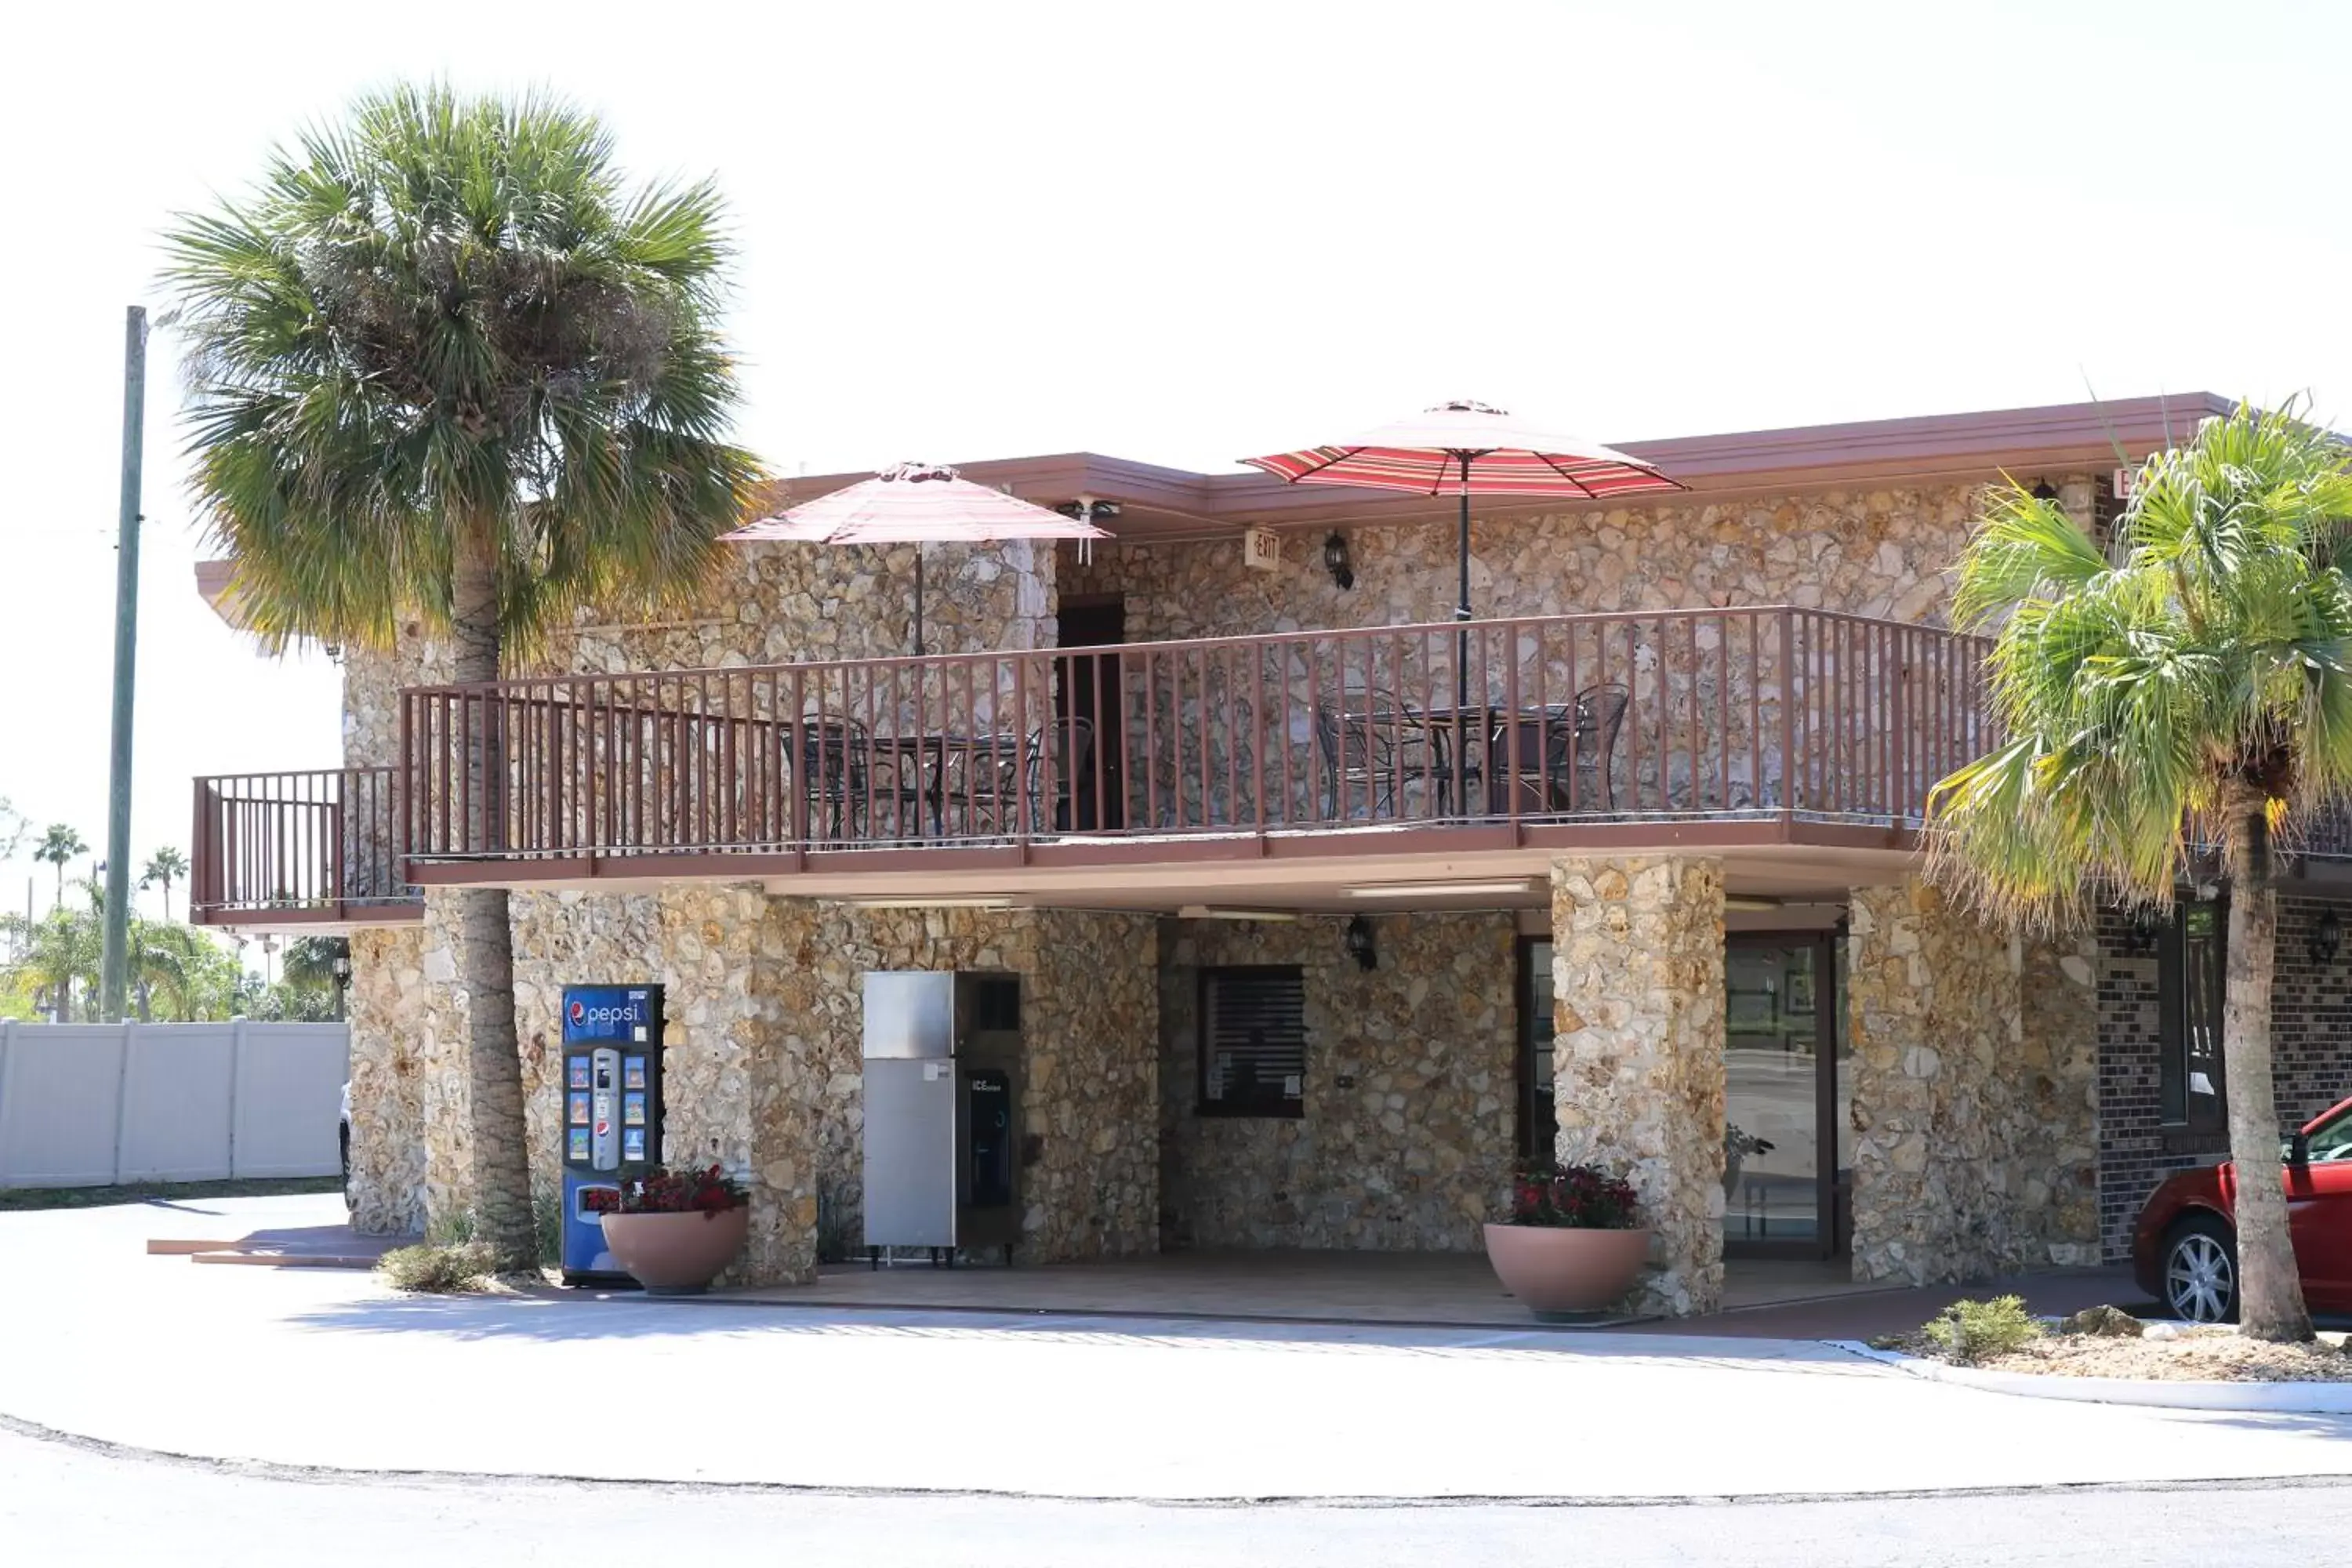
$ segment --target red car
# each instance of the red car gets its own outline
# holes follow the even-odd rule
[[[2133,1257],[2137,1283],[2183,1320],[2205,1322],[2226,1321],[2237,1308],[2236,1237],[2232,1215],[2237,1170],[2234,1162],[2178,1173],[2162,1183],[2147,1202],[2134,1228]],[[2282,1146],[2283,1174],[2294,1251],[2308,1307],[2322,1312],[2352,1312],[2352,1100],[2343,1101],[2312,1121]]]

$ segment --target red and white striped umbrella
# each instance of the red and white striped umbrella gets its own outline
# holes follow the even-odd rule
[[[1018,540],[1098,539],[1109,537],[1108,530],[961,478],[952,468],[905,462],[861,481],[722,535],[729,542],[792,542],[838,544],[916,544],[915,649],[922,653],[922,544],[933,542],[982,544]]]
[[[1648,463],[1595,442],[1537,427],[1492,406],[1472,401],[1453,401],[1341,443],[1240,459],[1289,482],[1350,486],[1460,497],[1460,591],[1456,617],[1469,619],[1469,515],[1471,496],[1602,499],[1684,489]]]
[[[1288,481],[1403,490],[1434,496],[1445,494],[1558,496],[1594,499],[1682,488],[1646,462],[1592,441],[1538,427],[1481,403],[1454,400],[1341,443],[1241,460]]]

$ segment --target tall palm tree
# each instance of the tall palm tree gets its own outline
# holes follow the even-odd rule
[[[156,849],[142,872],[140,883],[142,889],[161,884],[163,894],[164,921],[170,921],[170,895],[174,880],[184,880],[190,869],[188,861],[175,847],[166,846]]]
[[[2352,788],[2352,450],[2287,410],[2241,408],[2142,466],[2110,555],[2059,509],[2011,486],[1997,495],[1961,562],[1955,614],[1967,624],[2000,626],[1991,660],[1994,700],[2010,739],[1937,786],[1934,873],[1996,911],[2029,921],[2079,918],[2099,899],[2167,906],[2200,846],[2218,844],[2230,887],[2222,1048],[2231,1152],[2241,1176],[2235,1195],[2241,1320],[2245,1333],[2281,1341],[2311,1337],[2285,1215],[2270,1035],[2277,915],[2273,840],[2308,810]]]
[[[47,994],[53,1023],[69,1023],[73,985],[79,981],[87,993],[96,988],[102,949],[102,923],[93,911],[68,910],[59,906],[44,918],[22,927],[25,940],[20,954],[9,963],[5,972],[12,984],[35,985]]]
[[[46,829],[34,855],[35,860],[51,863],[56,868],[58,903],[62,904],[63,882],[66,867],[74,857],[89,852],[89,847],[73,827],[63,824],[51,824]]]
[[[726,438],[738,392],[716,322],[729,249],[711,184],[629,187],[595,119],[544,98],[511,103],[408,86],[362,99],[340,128],[312,132],[276,156],[256,193],[204,216],[184,216],[165,239],[189,353],[194,489],[213,538],[237,560],[240,603],[263,634],[389,647],[399,615],[418,612],[450,638],[459,681],[495,679],[504,650],[528,645],[577,605],[656,603],[685,596],[715,560],[715,535],[738,522],[761,476],[751,457]],[[511,935],[504,890],[458,892],[478,1226],[505,1263],[535,1259],[512,1003]],[[466,763],[476,783],[505,763],[476,737]]]

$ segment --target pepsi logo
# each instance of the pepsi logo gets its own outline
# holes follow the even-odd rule
[[[568,1007],[570,1020],[575,1024],[582,1022],[584,1018],[586,1010],[584,1005],[577,1000],[572,1000]]]

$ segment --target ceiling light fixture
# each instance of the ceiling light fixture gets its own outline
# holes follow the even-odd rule
[[[1300,918],[1296,911],[1201,905],[1183,905],[1177,910],[1178,918],[1191,920],[1215,920],[1273,922],[1295,922]]]
[[[1527,879],[1373,885],[1344,889],[1348,897],[1364,900],[1398,900],[1424,897],[1480,896],[1529,896],[1537,891],[1536,886]]]

